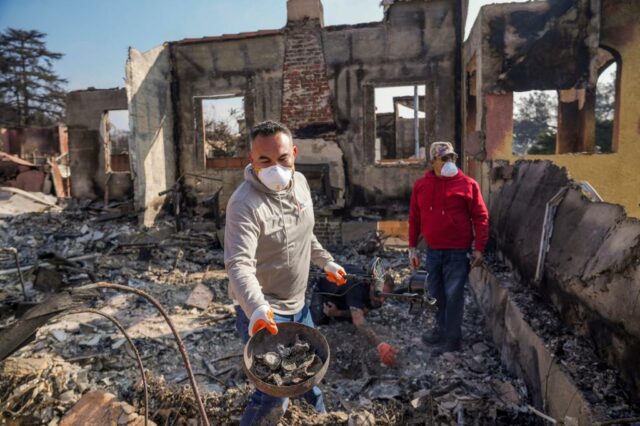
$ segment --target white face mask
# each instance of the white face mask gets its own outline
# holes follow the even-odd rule
[[[441,175],[447,177],[451,177],[455,176],[458,172],[458,169],[456,165],[451,161],[447,161],[443,166],[441,170]]]
[[[286,167],[277,164],[266,168],[259,169],[257,175],[260,181],[268,188],[273,191],[278,192],[286,189],[291,181],[293,174],[292,168]]]

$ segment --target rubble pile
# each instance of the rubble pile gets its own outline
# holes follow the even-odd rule
[[[376,417],[380,424],[400,424],[396,413],[401,412],[401,403],[393,400],[387,401],[374,401],[368,409],[359,408],[350,413],[339,410],[331,411],[325,414],[319,414],[310,406],[299,400],[292,400],[287,411],[279,423],[284,426],[305,425],[374,424]],[[189,386],[167,383],[163,377],[150,376],[148,380],[150,400],[150,411],[157,414],[154,418],[159,424],[186,424],[198,420],[198,409]],[[222,393],[207,393],[204,401],[207,414],[211,424],[227,425],[239,423],[247,398],[253,389],[247,384],[231,387]],[[134,398],[142,398],[142,388],[139,382],[126,396]]]
[[[379,424],[405,424],[421,423],[445,425],[468,421],[476,424],[519,425],[538,424],[539,419],[527,409],[528,393],[524,383],[507,373],[500,363],[500,357],[484,328],[483,319],[469,293],[466,293],[463,328],[464,342],[462,351],[435,357],[431,356],[432,348],[421,342],[421,334],[435,324],[434,310],[410,311],[407,304],[396,300],[388,300],[382,309],[370,311],[367,318],[382,339],[401,349],[396,367],[388,368],[381,364],[374,349],[362,351],[369,343],[348,323],[335,323],[319,327],[332,347],[332,365],[325,378],[338,403],[334,406],[349,412],[360,409],[372,412],[381,401],[399,403],[393,410],[394,422],[380,423],[379,413],[374,416]],[[390,249],[379,252],[390,266],[387,271],[393,275],[396,284],[409,274],[405,266],[405,252]],[[338,260],[345,263],[365,262],[365,257],[352,251]]]
[[[300,400],[294,399],[290,403],[287,411],[279,423],[284,426],[292,425],[332,425],[401,424],[402,417],[398,414],[403,412],[402,403],[396,400],[386,400],[374,401],[366,408],[358,407],[349,413],[341,409],[332,410],[325,414],[319,414],[312,407]],[[153,418],[160,424],[185,424],[198,418],[197,406],[189,386],[167,383],[164,378],[152,376],[148,378],[150,401],[150,411],[158,414]],[[204,401],[207,414],[211,424],[227,425],[239,423],[247,398],[252,390],[248,384],[228,388],[224,393],[210,393],[206,394]],[[142,388],[139,382],[126,396],[137,398],[142,398]]]
[[[616,371],[597,358],[593,347],[585,338],[578,335],[561,322],[557,314],[550,305],[539,300],[535,294],[528,290],[520,280],[515,279],[512,270],[502,262],[494,255],[488,255],[487,260],[487,267],[503,282],[509,283],[510,293],[513,300],[524,314],[526,321],[534,326],[539,336],[543,338],[546,346],[554,355],[557,361],[564,366],[574,382],[592,405],[593,411],[603,418],[628,418],[637,416],[637,410],[630,406],[628,402],[630,398],[626,391],[627,386]]]
[[[150,412],[154,414],[152,419],[159,424],[191,424],[199,418],[197,403],[189,386],[170,383],[163,377],[149,374],[148,381],[149,390]],[[220,425],[237,424],[241,418],[247,398],[252,390],[248,384],[243,384],[238,386],[232,386],[220,392],[209,392],[203,395],[203,400],[208,417],[212,425]],[[123,395],[129,398],[142,399],[142,384],[139,382]]]
[[[35,286],[39,269],[50,268],[59,279],[59,288],[101,281],[117,283],[148,292],[165,307],[184,341],[211,424],[237,424],[252,388],[241,367],[243,345],[235,332],[235,309],[227,294],[227,281],[217,231],[205,222],[194,222],[190,228],[176,233],[173,222],[162,223],[152,229],[140,230],[127,214],[105,213],[85,205],[61,212],[17,216],[0,220],[1,244],[17,248],[31,300],[43,300],[50,295],[46,286]],[[397,366],[390,369],[379,362],[375,348],[348,322],[335,322],[319,327],[332,349],[329,370],[320,384],[329,414],[319,415],[301,399],[293,399],[280,424],[347,425],[446,424],[461,423],[508,425],[539,424],[539,418],[526,407],[531,401],[525,384],[508,373],[501,365],[500,356],[485,329],[482,316],[469,292],[466,296],[462,351],[435,357],[419,337],[435,323],[435,312],[429,307],[409,310],[408,302],[388,299],[382,308],[368,312],[367,321],[382,339],[400,349]],[[132,352],[121,333],[108,320],[86,312],[56,318],[40,329],[32,342],[18,350],[0,365],[0,422],[19,422],[28,414],[44,424],[56,424],[79,398],[91,391],[105,391],[132,405],[138,414],[144,415],[141,378]],[[198,411],[175,340],[163,318],[142,297],[104,289],[89,305],[119,319],[140,353],[149,383],[150,419],[159,424],[186,424],[198,418]],[[333,252],[339,264],[367,265],[373,256],[380,256],[397,285],[411,275],[406,263],[406,250],[387,247],[378,235]],[[15,273],[0,274],[0,330],[19,320],[24,299]],[[10,366],[30,363],[34,358],[48,366],[28,374],[13,373]],[[13,269],[11,259],[1,258],[0,269]],[[557,337],[560,346],[574,343]],[[607,387],[595,386],[597,392],[607,392]]]
[[[86,283],[100,279],[127,285],[130,278],[135,280],[136,273],[132,270],[146,267],[145,261],[152,256],[167,269],[194,272],[222,265],[222,252],[210,249],[221,247],[214,225],[205,223],[198,231],[193,229],[178,233],[173,232],[174,222],[161,223],[153,229],[141,230],[137,229],[137,217],[130,212],[131,206],[126,204],[106,209],[99,203],[73,203],[74,205],[60,213],[25,214],[0,218],[0,248],[12,247],[18,251],[19,266],[28,285],[39,290],[30,295],[32,301],[41,301],[46,293],[66,286]],[[0,254],[0,281],[5,286],[0,295],[0,303],[10,303],[21,297],[16,273],[12,274],[17,268],[14,257]],[[189,262],[185,258],[185,252],[189,253]],[[129,261],[122,262],[123,256]],[[202,226],[202,221],[194,224]]]
[[[95,385],[89,382],[87,369],[66,361],[58,357],[43,357],[41,358],[9,358],[0,364],[0,413],[7,413],[0,417],[3,424],[9,421],[3,417],[7,414],[17,424],[46,424],[53,419],[58,418],[68,411],[86,390]]]

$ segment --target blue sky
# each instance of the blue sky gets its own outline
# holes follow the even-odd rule
[[[0,0],[0,31],[10,27],[38,30],[48,34],[46,41],[50,50],[66,54],[64,58],[55,64],[55,70],[60,76],[69,80],[67,90],[83,89],[92,86],[99,88],[123,87],[125,62],[129,45],[144,51],[165,42],[190,37],[199,37],[283,27],[286,20],[286,0],[54,0]],[[323,0],[326,25],[352,24],[362,22],[378,21],[383,18],[379,0]],[[472,24],[480,5],[505,1],[487,0],[470,0],[468,28]]]

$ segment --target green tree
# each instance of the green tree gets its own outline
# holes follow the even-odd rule
[[[245,154],[248,149],[244,129],[240,128],[236,132],[230,122],[234,120],[237,126],[244,118],[243,112],[233,108],[229,111],[228,116],[220,119],[216,119],[215,106],[207,115],[204,119],[205,139],[207,146],[206,154],[207,158],[236,157]]]
[[[65,92],[62,86],[68,81],[57,76],[53,69],[53,62],[62,58],[63,54],[53,52],[47,49],[45,41],[46,34],[33,30],[25,30],[10,28],[0,34],[0,126],[11,127],[46,126],[51,125],[63,118]]]
[[[596,122],[596,150],[603,153],[612,152],[613,125],[615,101],[615,84],[614,79],[604,80],[606,79],[599,79],[596,88],[595,116]]]
[[[513,151],[516,155],[539,154],[551,154],[555,153],[556,136],[557,104],[555,98],[549,93],[542,91],[532,91],[524,97],[516,102],[515,109],[515,114],[513,122],[513,131],[514,135],[513,144]]]

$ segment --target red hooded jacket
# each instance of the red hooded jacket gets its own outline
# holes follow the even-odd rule
[[[420,233],[430,248],[437,249],[474,249],[483,252],[488,239],[488,212],[483,200],[479,186],[476,181],[465,175],[460,169],[454,177],[437,177],[433,171],[427,171],[424,176],[416,181],[412,191],[409,216],[409,247],[416,247]]]

